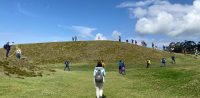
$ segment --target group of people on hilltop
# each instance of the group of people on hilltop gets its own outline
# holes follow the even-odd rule
[[[11,48],[14,44],[14,43],[13,41],[11,46],[10,43],[11,42],[7,42],[3,47],[6,51],[6,58],[9,58],[9,53],[10,55]],[[21,49],[16,45],[15,49],[16,48],[15,54],[17,59],[21,59],[22,53]],[[12,56],[12,55],[11,54],[11,56]]]
[[[166,67],[166,60],[167,59],[163,58],[161,60],[161,66],[159,67]],[[174,54],[171,56],[172,64],[175,64],[176,63],[175,56]],[[146,68],[149,68],[151,64],[151,60],[149,59],[148,58]]]
[[[73,36],[75,37],[72,37],[72,41],[76,41],[74,42],[78,41],[78,40],[77,36]]]
[[[135,40],[131,39],[131,43],[137,45],[137,40]],[[117,41],[122,42],[122,40],[121,36],[119,36],[119,40]],[[129,40],[127,38],[126,43],[129,43]]]

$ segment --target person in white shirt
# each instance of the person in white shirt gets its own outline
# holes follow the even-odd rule
[[[102,98],[103,96],[103,85],[105,81],[105,74],[106,76],[105,69],[103,67],[101,62],[99,61],[97,64],[96,68],[95,66],[93,77],[94,75],[94,82],[96,90],[96,97],[98,98]]]
[[[20,48],[16,47],[17,48],[16,51],[16,57],[17,59],[21,59],[21,55],[22,53]]]

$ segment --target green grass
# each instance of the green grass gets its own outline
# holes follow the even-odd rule
[[[180,65],[178,64],[173,66],[169,64],[167,68],[161,68],[155,65],[154,67],[149,69],[143,68],[133,68],[127,69],[127,75],[123,76],[119,75],[116,65],[112,64],[108,64],[106,70],[107,73],[106,80],[104,87],[104,94],[109,98],[187,98],[191,98],[195,97],[196,98],[200,97],[199,90],[200,92],[200,85],[199,87],[200,82],[199,73],[193,69],[188,70],[180,68],[178,69],[175,67]],[[0,94],[1,98],[39,98],[37,97],[44,98],[56,98],[54,97],[63,98],[95,98],[95,90],[93,82],[93,70],[94,66],[81,63],[73,64],[71,66],[72,72],[63,71],[63,64],[57,64],[39,65],[37,66],[44,67],[48,66],[57,71],[54,73],[47,72],[41,77],[27,78],[23,79],[13,78],[5,76],[1,76],[0,90]],[[185,68],[190,66],[185,66]]]
[[[196,59],[191,55],[186,55],[176,54],[177,59],[177,64],[173,65],[170,62],[170,53],[159,51],[124,43],[113,42],[107,41],[98,41],[96,42],[51,43],[39,44],[20,45],[24,54],[24,55],[28,57],[28,64],[34,65],[37,68],[41,68],[42,73],[42,77],[25,77],[24,79],[16,78],[10,76],[4,75],[1,66],[0,67],[0,98],[95,98],[95,89],[93,81],[93,71],[97,59],[104,59],[106,64],[106,79],[104,87],[104,93],[107,98],[200,98],[200,59]],[[119,75],[118,72],[117,61],[121,58],[126,61],[127,71],[127,75],[123,76]],[[63,71],[63,59],[71,59],[71,72]],[[167,57],[167,67],[160,67],[160,59],[163,57]],[[145,68],[147,58],[151,58],[152,63],[149,69]],[[7,61],[13,65],[21,65],[14,61],[13,62],[14,57],[12,57]],[[2,55],[4,55],[3,51],[4,50],[0,49],[1,54],[0,61],[5,61]],[[47,50],[43,50],[39,47],[43,47]],[[5,65],[2,62],[0,65]]]

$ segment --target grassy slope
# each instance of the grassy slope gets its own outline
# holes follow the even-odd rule
[[[80,62],[96,62],[96,60],[101,59],[105,60],[107,62],[115,62],[119,60],[119,59],[123,59],[127,62],[136,63],[141,63],[142,59],[146,61],[147,58],[150,58],[154,60],[159,60],[161,57],[166,56],[164,57],[169,56],[169,54],[151,49],[147,49],[139,46],[133,45],[127,43],[123,43],[108,41],[90,41],[86,42],[73,42],[53,43],[43,43],[39,44],[19,45],[19,46],[22,50],[23,54],[35,63],[41,64],[52,63],[58,63],[62,62],[66,59],[68,59],[75,63]],[[0,49],[0,55],[5,55],[5,54],[2,49],[1,51]],[[4,56],[0,56],[0,61],[3,57]],[[14,51],[10,52],[13,53],[13,52]]]
[[[200,97],[200,70],[200,64],[199,59],[195,59],[191,56],[187,56],[177,55],[177,63],[178,64],[174,65],[167,63],[168,67],[166,68],[160,68],[159,65],[160,65],[159,61],[162,56],[169,57],[170,54],[141,47],[133,45],[129,45],[125,43],[118,43],[108,42],[102,41],[104,42],[87,42],[65,43],[57,43],[41,44],[37,44],[45,47],[50,51],[42,51],[45,55],[38,53],[38,55],[34,55],[33,47],[36,51],[40,49],[35,45],[22,45],[23,52],[28,52],[24,54],[29,58],[30,58],[33,63],[37,62],[39,67],[48,67],[57,70],[54,74],[50,73],[46,73],[42,78],[40,77],[20,79],[16,78],[11,78],[1,74],[0,83],[0,98],[54,98],[56,97],[61,98],[95,98],[95,91],[93,83],[92,73],[94,66],[94,62],[97,58],[92,54],[99,55],[98,59],[99,58],[104,58],[106,61],[106,71],[107,73],[105,86],[104,90],[104,94],[109,98],[189,98],[196,98]],[[120,76],[117,72],[117,67],[116,62],[120,57],[124,58],[127,62],[127,76]],[[63,72],[63,64],[60,64],[60,60],[65,58],[71,58],[73,62],[72,63],[72,72]],[[152,65],[150,69],[143,68],[146,62],[146,58],[152,58]],[[58,49],[53,57],[48,54],[55,49],[57,46]],[[63,49],[66,51],[57,51],[62,49],[61,47],[68,47],[69,48]],[[57,57],[61,57],[53,61],[52,59]],[[77,49],[73,48],[77,45]],[[81,58],[77,56],[81,54]],[[46,62],[50,63],[52,64],[46,64]]]

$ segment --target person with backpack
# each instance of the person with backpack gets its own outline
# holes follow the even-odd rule
[[[121,74],[124,75],[126,74],[125,69],[125,65],[124,61],[121,61]]]
[[[163,58],[161,60],[161,67],[166,67],[166,60],[167,59]]]
[[[102,98],[103,96],[103,85],[105,81],[105,77],[106,73],[105,70],[102,65],[101,61],[98,61],[97,65],[94,70],[93,77],[94,75],[94,82],[96,90],[96,97],[98,98]]]
[[[151,63],[150,59],[147,60],[147,64],[146,68],[149,68]]]
[[[11,48],[12,45],[8,44],[10,43],[8,42],[4,45],[4,49],[6,50],[6,58],[10,57],[9,56],[9,55]],[[13,43],[14,43],[14,42],[13,41]]]
[[[70,62],[66,60],[64,63],[65,67],[64,65],[64,70],[65,72],[67,68],[69,72],[70,70],[69,63]]]
[[[171,58],[172,60],[172,64],[175,64],[176,63],[175,59],[175,55],[173,54]]]

